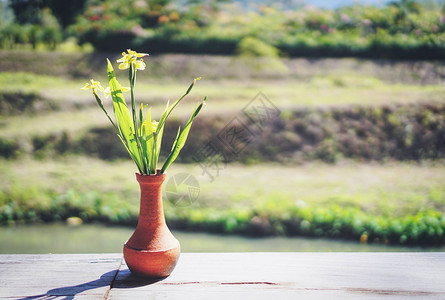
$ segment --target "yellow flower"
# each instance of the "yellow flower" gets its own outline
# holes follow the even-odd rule
[[[153,132],[157,132],[156,131],[158,124],[158,122],[154,120],[150,122],[149,120],[145,120],[142,124],[141,129],[140,127],[141,132],[145,132],[143,131],[148,130],[146,128],[151,125],[151,132],[147,132],[145,133],[149,135],[148,136],[152,135]]]
[[[104,89],[103,93],[104,93],[105,98],[108,98],[111,94],[111,92],[110,87],[106,87],[108,88]]]
[[[110,87],[105,88],[107,89],[103,89],[103,92],[106,99],[111,95],[111,92]],[[123,87],[122,86],[120,87],[122,92],[125,92],[130,90],[129,88]]]
[[[137,59],[140,58],[150,55],[149,54],[143,53],[138,53],[135,51],[130,50],[132,49],[127,49],[127,53],[123,52],[122,55],[123,57],[116,62],[120,63],[119,65],[119,69],[123,70],[128,69],[131,65],[137,70],[144,70],[146,66],[145,62],[141,59]]]
[[[103,92],[104,90],[102,86],[101,86],[99,81],[95,81],[92,79],[91,78],[90,82],[85,83],[85,86],[80,89],[84,90],[93,89],[93,92],[95,92],[95,89],[99,89],[98,90]]]
[[[151,122],[151,124],[153,132],[156,132],[158,124],[158,122],[154,120]]]

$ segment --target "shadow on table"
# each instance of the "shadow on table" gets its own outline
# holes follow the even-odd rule
[[[43,294],[33,296],[29,296],[17,299],[18,300],[33,300],[42,299],[49,300],[53,299],[68,300],[72,300],[75,296],[90,290],[106,286],[111,286],[111,288],[134,288],[149,285],[163,280],[166,278],[152,279],[147,279],[133,275],[127,268],[123,270],[115,270],[105,273],[98,279],[73,286],[68,286],[52,289]]]
[[[134,288],[149,285],[163,280],[167,278],[167,277],[162,278],[150,279],[145,278],[136,276],[132,274],[129,270],[130,269],[121,269],[118,273],[114,282],[112,286],[114,288]]]

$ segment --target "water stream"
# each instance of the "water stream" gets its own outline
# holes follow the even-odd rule
[[[133,229],[126,227],[110,227],[99,225],[68,226],[64,224],[45,224],[41,225],[25,225],[5,227],[0,227],[0,254],[14,253],[27,254],[60,253],[118,253],[122,251],[122,244],[132,235]],[[253,238],[229,235],[220,235],[201,233],[174,231],[174,234],[181,243],[182,252],[346,252],[350,251],[357,252],[404,251],[445,251],[445,247],[437,248],[405,247],[368,244],[361,244],[357,242],[323,239],[276,237]]]

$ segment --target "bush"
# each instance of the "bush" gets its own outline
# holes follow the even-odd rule
[[[30,45],[32,49],[36,49],[38,44],[42,43],[46,45],[49,50],[54,50],[64,37],[62,29],[58,21],[51,11],[43,2],[39,4],[44,8],[37,8],[34,4],[27,1],[12,1],[14,2],[9,4],[14,11],[17,23],[6,24],[0,27],[0,48],[5,48],[26,47]]]
[[[279,50],[276,48],[264,42],[259,39],[252,37],[245,37],[237,44],[236,52],[239,56],[244,57],[264,57],[279,58]]]
[[[60,28],[54,27],[46,27],[48,28],[43,28],[41,35],[41,39],[43,43],[45,43],[50,50],[55,50],[57,45],[61,42],[63,37],[61,31],[60,33]]]
[[[33,24],[34,25],[29,25],[27,29],[28,40],[31,45],[32,45],[32,49],[34,50],[37,48],[37,44],[41,42],[42,40],[43,35],[43,31],[41,27],[37,25]]]
[[[16,141],[12,139],[8,139],[0,138],[0,157],[2,157],[6,159],[14,159],[18,157],[21,149],[17,141]]]
[[[185,8],[168,1],[106,0],[90,2],[72,25],[63,32],[57,20],[49,8],[39,9],[37,16],[31,16],[34,25],[5,25],[1,28],[0,48],[11,48],[30,45],[34,50],[39,43],[44,43],[52,51],[64,36],[73,35],[81,44],[89,43],[101,52],[122,51],[122,45],[144,52],[157,53],[183,53],[261,56],[276,57],[280,54],[296,57],[354,57],[405,59],[445,59],[445,19],[438,9],[417,9],[408,13],[403,5],[391,5],[384,7],[378,7],[355,5],[334,10],[301,8],[293,10],[278,10],[272,7],[262,6],[257,10],[247,12],[243,9],[230,6],[223,8],[216,3],[210,7],[205,3],[194,3]],[[64,19],[64,27],[68,25]]]
[[[26,34],[25,27],[15,24],[8,24],[0,28],[0,42],[1,48],[6,49],[13,49],[19,44],[24,44],[27,40],[27,36]]]
[[[43,100],[40,95],[34,92],[10,91],[0,91],[0,115],[8,116],[9,115],[14,115],[22,113],[27,112],[27,113],[36,111],[38,104],[40,103],[44,106],[49,106],[44,104]]]
[[[407,15],[402,8],[392,6],[380,8],[354,5],[337,10],[301,9],[286,12],[263,6],[257,11],[247,13],[242,10],[225,11],[217,9],[209,11],[205,4],[196,4],[181,11],[173,5],[164,5],[145,7],[139,7],[139,2],[133,1],[122,4],[125,9],[119,7],[115,2],[108,0],[88,8],[71,29],[72,33],[78,36],[81,41],[90,41],[98,50],[105,51],[115,50],[118,32],[127,32],[127,45],[142,51],[149,49],[154,53],[176,52],[185,53],[231,54],[277,57],[279,52],[292,56],[323,57],[337,57],[352,56],[376,58],[444,59],[445,21],[438,11],[424,9],[415,11]]]
[[[216,233],[255,235],[259,236],[276,235],[322,237],[347,239],[365,243],[380,243],[396,245],[427,246],[439,246],[445,244],[445,217],[442,212],[431,210],[421,211],[416,214],[399,217],[386,216],[375,216],[355,207],[342,207],[335,205],[320,207],[302,205],[298,202],[294,205],[290,204],[277,206],[268,204],[264,207],[237,209],[231,208],[224,210],[206,207],[175,207],[166,202],[166,216],[170,227],[185,230],[200,230]],[[73,216],[82,218],[86,222],[98,221],[106,223],[135,226],[139,214],[137,204],[131,205],[121,199],[126,199],[115,194],[94,192],[80,193],[72,189],[59,194],[52,191],[39,191],[34,188],[23,189],[16,186],[0,191],[0,224],[29,223],[61,221]]]
[[[248,147],[236,155],[231,154],[224,145],[219,145],[220,149],[227,149],[226,160],[234,160],[246,163],[254,161],[276,161],[284,163],[300,163],[304,161],[319,160],[330,163],[334,163],[343,158],[371,161],[381,161],[392,159],[403,161],[437,159],[445,159],[445,105],[438,103],[419,103],[415,104],[372,106],[368,107],[354,106],[327,109],[305,108],[286,112],[286,118],[271,119],[262,131]],[[105,159],[127,158],[127,154],[120,146],[111,126],[106,128],[93,128],[80,135],[67,132],[33,137],[29,140],[19,138],[9,141],[16,147],[13,151],[28,153],[38,157],[56,156],[67,152],[92,155]],[[195,162],[193,156],[209,141],[209,137],[216,137],[227,122],[223,115],[197,121],[193,126],[203,134],[190,136],[190,141],[181,152],[180,161],[190,163]],[[172,121],[166,128],[164,140],[174,140],[180,120]],[[27,105],[13,102],[20,107],[12,108],[6,104],[2,104],[5,112],[21,111]],[[251,132],[256,132],[257,125],[247,122]],[[171,145],[163,143],[164,150],[168,151]],[[97,143],[96,135],[105,137]]]

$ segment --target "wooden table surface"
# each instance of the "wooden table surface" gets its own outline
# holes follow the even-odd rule
[[[72,254],[24,255],[0,255],[0,299],[273,299],[277,300],[292,299],[366,299],[384,298],[409,299],[413,298],[426,299],[445,299],[445,253],[183,253],[175,270],[171,276],[162,280],[152,281],[132,276],[126,266],[121,254]]]

